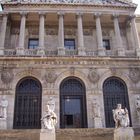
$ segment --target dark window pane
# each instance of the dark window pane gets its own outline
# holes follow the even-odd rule
[[[38,39],[29,39],[28,48],[31,49],[36,49],[38,47],[39,43]]]
[[[75,40],[73,39],[65,39],[64,41],[64,45],[66,49],[75,49]]]
[[[110,41],[106,39],[107,40],[103,40],[103,46],[106,50],[110,50]]]

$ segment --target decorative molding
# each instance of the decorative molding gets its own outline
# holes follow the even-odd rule
[[[131,80],[135,83],[138,83],[140,80],[140,68],[131,68],[129,71],[129,76]]]
[[[93,83],[99,82],[98,81],[100,77],[96,69],[91,69],[89,70],[88,79]]]

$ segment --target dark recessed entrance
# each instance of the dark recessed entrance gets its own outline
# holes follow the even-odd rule
[[[86,104],[86,98],[85,87],[82,81],[77,78],[73,77],[69,77],[71,78],[67,78],[64,80],[63,81],[60,86],[60,127],[63,128],[82,128],[87,127],[87,121]]]
[[[32,77],[27,77],[23,79],[17,84],[16,91],[15,102],[14,119],[14,129],[40,129],[41,127],[41,121],[40,123],[41,115],[41,99],[42,95],[41,94],[42,90],[40,82],[36,79]]]

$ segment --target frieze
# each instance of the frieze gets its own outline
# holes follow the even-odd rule
[[[131,68],[129,71],[129,76],[131,80],[135,83],[139,82],[140,80],[140,68]]]

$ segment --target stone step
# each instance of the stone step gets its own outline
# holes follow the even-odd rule
[[[56,129],[56,140],[113,140],[113,135],[114,129],[112,128],[105,128],[101,129],[87,128],[89,129],[85,128],[87,129]],[[40,130],[28,129],[30,130],[0,130],[0,140],[39,140],[40,136]],[[140,140],[140,128],[134,128],[135,136],[135,140]],[[46,140],[48,140],[47,137]]]

